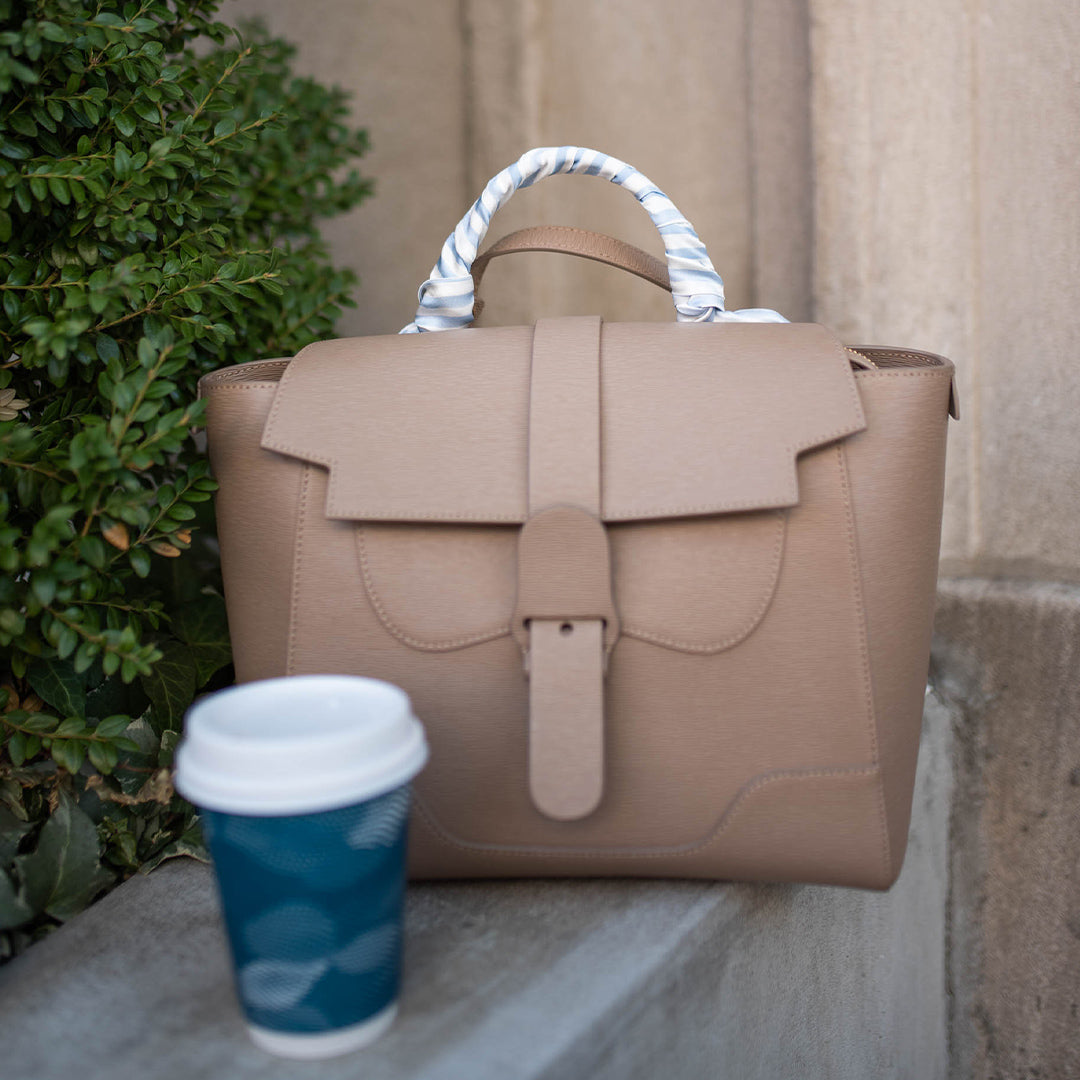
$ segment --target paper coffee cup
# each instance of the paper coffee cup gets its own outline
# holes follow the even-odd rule
[[[388,683],[353,676],[303,676],[235,686],[196,703],[185,718],[185,737],[177,753],[176,790],[202,809],[203,826],[216,869],[226,927],[235,964],[237,991],[253,1041],[275,1054],[304,1058],[328,1057],[367,1045],[390,1025],[395,1015],[400,973],[409,783],[427,760],[427,745],[406,693]]]

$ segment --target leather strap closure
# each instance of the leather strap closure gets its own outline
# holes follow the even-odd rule
[[[604,774],[604,679],[607,658],[619,635],[619,622],[613,599],[610,550],[606,531],[600,519],[600,318],[575,317],[538,321],[534,333],[530,390],[528,502],[530,516],[520,532],[518,555],[518,598],[511,628],[525,655],[525,669],[530,685],[529,781],[531,798],[539,811],[556,820],[577,820],[593,812],[602,798]]]
[[[523,647],[530,694],[529,771],[530,793],[535,806],[547,816],[559,820],[574,820],[587,816],[599,805],[604,787],[604,682],[606,660],[619,635],[619,621],[613,601],[610,553],[607,532],[599,520],[577,507],[555,507],[535,515],[523,526],[519,541],[519,591],[512,625],[515,636]]]
[[[601,624],[602,663],[618,639],[620,630],[619,617],[613,600],[610,549],[606,530],[599,520],[577,507],[553,507],[530,518],[522,528],[518,545],[518,595],[512,622],[513,634],[525,653],[529,674],[535,673],[535,663],[530,661],[530,625],[536,620],[573,622],[587,620]]]

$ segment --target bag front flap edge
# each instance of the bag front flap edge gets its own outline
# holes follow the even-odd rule
[[[748,324],[605,323],[600,336],[601,519],[615,522],[781,508],[798,504],[797,455],[865,429],[865,420],[848,354],[826,329],[815,324]],[[521,524],[528,518],[528,438],[533,327],[509,327],[332,340],[309,345],[286,367],[262,439],[263,448],[327,467],[330,473],[326,512],[331,519],[428,523]]]

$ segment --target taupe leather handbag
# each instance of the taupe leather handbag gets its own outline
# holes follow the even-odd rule
[[[844,348],[820,325],[786,323],[772,311],[724,312],[722,288],[695,233],[665,197],[625,163],[580,148],[544,148],[497,176],[448,240],[407,334],[318,342],[292,358],[229,367],[203,379],[223,566],[238,680],[334,671],[380,677],[405,687],[427,729],[432,761],[416,782],[409,859],[415,877],[619,875],[814,882],[887,888],[899,873],[907,838],[934,603],[952,365],[940,357],[903,348]],[[475,284],[492,254],[538,249],[566,251],[619,265],[674,291],[679,322],[609,323],[590,317],[544,319],[531,326],[471,328]],[[576,230],[526,230],[475,257],[492,213],[515,189],[551,172],[588,171],[631,189],[662,231],[668,264],[615,241]]]

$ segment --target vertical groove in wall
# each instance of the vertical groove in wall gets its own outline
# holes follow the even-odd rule
[[[458,19],[462,50],[462,142],[463,180],[466,190],[463,194],[463,202],[475,197],[469,193],[477,188],[475,173],[477,167],[476,112],[477,104],[475,38],[470,0],[459,0]]]
[[[543,15],[540,3],[536,0],[521,0],[521,96],[524,143],[521,150],[546,144],[544,125],[544,103],[545,49]],[[547,193],[548,189],[542,184],[538,190]]]
[[[812,137],[812,80],[809,0],[744,0],[742,14],[745,21],[740,51],[744,64],[746,110],[742,152],[746,157],[746,212],[749,216],[748,297],[752,305],[778,309],[797,322],[811,317],[813,302],[815,195]]]
[[[968,106],[970,111],[972,180],[971,203],[970,281],[969,316],[971,356],[967,359],[971,375],[969,380],[971,400],[966,409],[969,426],[968,556],[973,562],[981,555],[983,548],[982,509],[982,405],[980,393],[981,380],[982,326],[981,306],[982,302],[982,197],[980,176],[981,150],[979,103],[980,61],[980,28],[981,0],[968,0],[967,7],[970,77]]]

